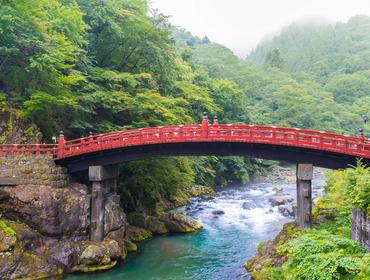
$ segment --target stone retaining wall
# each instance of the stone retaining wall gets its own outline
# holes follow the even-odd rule
[[[369,215],[365,211],[361,211],[357,209],[353,208],[352,211],[352,229],[351,231],[352,239],[358,242],[369,251],[370,251],[370,220]]]
[[[0,186],[19,185],[45,185],[57,187],[65,187],[69,182],[69,176],[66,169],[63,167],[56,165],[51,155],[9,155],[0,157]]]

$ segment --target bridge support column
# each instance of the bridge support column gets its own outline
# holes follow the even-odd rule
[[[91,215],[90,236],[90,240],[99,242],[104,239],[104,224],[105,200],[106,194],[114,192],[115,193],[117,188],[118,166],[89,166],[89,180],[92,181],[91,204]]]
[[[312,188],[313,168],[312,164],[297,164],[297,169],[296,173],[297,177],[297,205],[296,220],[299,226],[303,228],[311,227],[312,217]]]

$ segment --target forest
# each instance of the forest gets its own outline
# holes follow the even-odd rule
[[[199,123],[203,112],[207,112],[210,119],[217,115],[220,123],[226,123],[286,126],[357,135],[361,128],[366,137],[370,137],[370,124],[364,124],[363,116],[370,115],[370,16],[355,15],[345,23],[296,22],[284,28],[278,34],[263,39],[246,58],[239,58],[225,46],[212,42],[208,37],[200,38],[181,28],[170,24],[168,17],[150,8],[147,0],[10,0],[2,0],[0,12],[0,114],[8,115],[27,124],[22,135],[25,140],[33,137],[49,142],[63,130],[67,139],[118,130],[165,125]],[[291,261],[277,269],[267,263],[256,279],[285,279],[286,275],[295,275],[293,279],[334,279],[343,269],[350,274],[360,273],[357,279],[366,279],[370,272],[365,267],[369,257],[359,246],[348,240],[349,220],[351,204],[342,197],[350,194],[353,204],[369,212],[369,169],[359,164],[356,170],[332,172],[328,176],[327,197],[321,201],[316,212],[330,204],[335,210],[330,223],[299,236],[292,243],[280,244],[281,253],[292,257]],[[195,184],[213,187],[222,187],[235,182],[245,183],[269,170],[278,163],[264,160],[238,157],[178,157],[126,163],[120,167],[120,196],[125,212],[144,211],[153,214],[162,211],[166,201],[174,201],[183,195],[184,191]],[[313,264],[322,265],[329,258],[328,278],[307,278],[315,268]],[[8,134],[12,131],[14,123],[10,123],[0,138],[0,143],[9,143]],[[318,244],[324,242],[325,252]]]
[[[166,16],[150,9],[146,0],[73,0],[29,1],[3,1],[0,19],[0,101],[2,111],[12,111],[29,123],[25,135],[41,133],[48,141],[61,130],[70,138],[96,133],[141,127],[199,122],[204,110],[211,118],[217,114],[221,123],[243,123],[288,126],[338,132],[354,135],[363,127],[362,116],[369,113],[370,62],[367,58],[370,41],[370,18],[365,16],[352,17],[346,24],[320,25],[295,23],[282,30],[279,36],[261,42],[247,59],[240,59],[224,46],[212,42],[207,38],[197,38],[186,31],[170,25]],[[245,182],[269,168],[273,163],[254,159],[205,157],[195,158],[160,159],[144,162],[129,163],[122,167],[124,200],[128,209],[142,207],[151,209],[161,196],[169,196],[194,183],[215,186],[238,181]]]

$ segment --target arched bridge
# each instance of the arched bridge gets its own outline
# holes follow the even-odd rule
[[[370,140],[365,138],[303,129],[269,126],[214,124],[209,124],[206,118],[200,124],[154,127],[134,129],[92,136],[66,141],[62,134],[56,145],[0,145],[0,155],[23,153],[46,153],[53,154],[57,163],[68,167],[70,172],[85,170],[90,166],[101,165],[109,165],[132,160],[145,159],[156,156],[199,156],[204,155],[233,156],[246,156],[297,163],[309,163],[314,165],[333,169],[344,168],[350,165],[355,165],[357,159],[361,158],[365,164],[370,165]]]
[[[313,165],[332,169],[341,168],[356,164],[357,159],[362,159],[364,164],[370,165],[370,140],[365,138],[310,130],[269,126],[215,124],[209,124],[207,118],[203,118],[202,124],[154,127],[95,135],[68,141],[61,134],[56,145],[34,145],[22,144],[0,145],[0,155],[35,154],[48,154],[53,156],[56,163],[67,167],[70,173],[86,170],[89,172],[89,179],[92,183],[91,220],[90,236],[91,240],[100,241],[104,238],[104,203],[108,195],[116,195],[118,172],[117,164],[125,161],[150,158],[156,156],[184,156],[217,155],[224,156],[229,155],[248,156],[297,163],[297,202],[296,221],[303,227],[311,226],[312,199],[312,191],[311,182],[313,174]]]

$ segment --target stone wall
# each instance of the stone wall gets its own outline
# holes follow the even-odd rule
[[[63,187],[67,185],[69,181],[69,176],[66,169],[55,164],[51,155],[24,155],[9,155],[0,157],[0,186],[19,185],[46,185],[56,187]]]
[[[365,211],[361,211],[354,208],[352,210],[352,229],[351,231],[352,239],[358,242],[369,251],[370,251],[370,219],[368,215]]]

